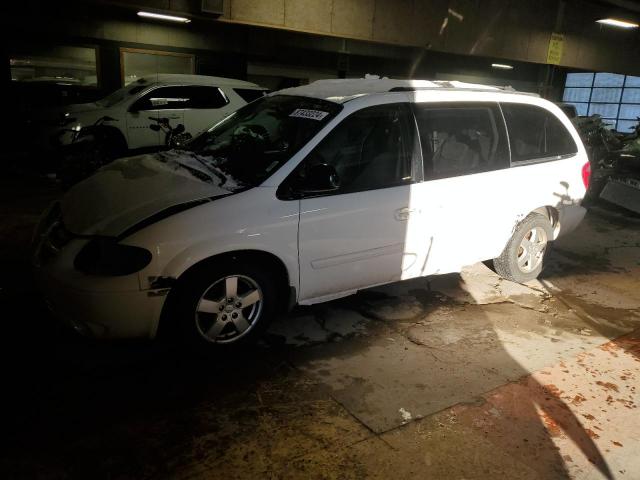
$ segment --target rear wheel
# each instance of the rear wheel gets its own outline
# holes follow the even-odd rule
[[[260,267],[237,261],[233,261],[220,265],[205,264],[189,274],[177,287],[178,289],[173,317],[185,339],[202,347],[224,348],[234,345],[252,343],[260,337],[275,314],[277,302],[277,292],[272,281]]]
[[[514,233],[500,256],[492,261],[495,272],[504,278],[519,283],[523,283],[537,278],[544,267],[544,261],[549,248],[549,243],[553,237],[552,226],[547,217],[538,213],[532,213],[519,223]]]

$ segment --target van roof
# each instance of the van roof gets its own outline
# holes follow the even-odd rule
[[[149,84],[156,83],[170,83],[196,85],[206,85],[219,86],[223,85],[241,88],[264,89],[258,85],[247,81],[228,78],[203,75],[179,74],[156,74],[142,77],[131,83]]]
[[[307,85],[280,90],[276,94],[303,96],[322,99],[338,103],[343,103],[355,98],[367,95],[404,91],[429,90],[445,90],[484,91],[498,93],[520,94],[538,97],[537,94],[519,92],[510,87],[491,86],[454,81],[412,80],[403,80],[373,77],[367,77],[362,79],[336,79],[318,80]]]

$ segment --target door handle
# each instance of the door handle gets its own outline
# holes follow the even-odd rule
[[[414,213],[418,210],[407,207],[404,207],[404,208],[397,209],[394,214],[394,218],[399,221],[403,221],[408,220],[412,213]]]

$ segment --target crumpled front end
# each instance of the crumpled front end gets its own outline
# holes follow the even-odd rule
[[[141,281],[141,274],[159,252],[156,244],[163,239],[151,238],[146,243],[136,244],[127,242],[136,232],[179,212],[205,204],[234,192],[220,186],[221,180],[213,174],[207,176],[205,167],[184,151],[120,159],[103,168],[91,177],[73,187],[62,199],[48,210],[36,230],[34,238],[33,264],[37,280],[46,302],[54,314],[79,332],[94,337],[117,338],[149,338],[155,336],[164,302],[170,287],[160,282]],[[200,165],[203,171],[194,171]]]
[[[137,272],[126,275],[107,277],[86,274],[78,270],[75,266],[78,255],[92,240],[77,237],[66,230],[63,223],[59,204],[55,203],[46,213],[37,228],[33,243],[32,263],[36,283],[48,307],[54,316],[73,329],[86,336],[101,338],[152,338],[155,334],[165,297],[152,290],[141,291]]]

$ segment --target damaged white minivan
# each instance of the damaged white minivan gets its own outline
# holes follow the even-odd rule
[[[190,142],[185,150],[120,159],[73,188],[44,214],[35,234],[33,262],[39,284],[51,311],[83,334],[101,338],[153,337],[165,331],[204,345],[218,346],[248,342],[257,339],[275,313],[293,305],[317,303],[348,295],[364,288],[415,277],[454,272],[477,261],[492,260],[497,274],[519,283],[533,279],[542,271],[549,243],[576,227],[586,212],[580,205],[589,180],[589,162],[577,132],[558,107],[535,96],[500,88],[449,82],[358,79],[322,81],[277,92],[248,104]]]

